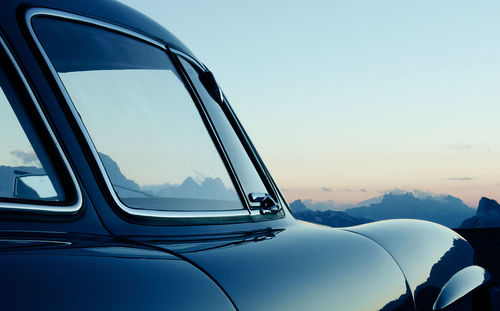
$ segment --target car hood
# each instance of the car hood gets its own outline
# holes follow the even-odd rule
[[[240,310],[368,310],[413,310],[414,306],[409,288],[399,266],[385,249],[370,239],[356,233],[298,222],[285,228],[269,228],[264,230],[213,237],[182,239],[141,240],[140,242],[172,252],[199,267],[219,283]]]

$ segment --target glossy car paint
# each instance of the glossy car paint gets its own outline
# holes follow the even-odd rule
[[[43,109],[75,173],[83,197],[81,210],[71,217],[6,214],[0,214],[0,265],[2,272],[0,308],[7,309],[47,310],[88,309],[104,310],[113,309],[208,309],[221,310],[235,308],[243,310],[415,310],[429,310],[443,285],[458,271],[473,264],[472,251],[467,243],[452,231],[435,224],[418,221],[400,221],[382,222],[344,229],[325,228],[296,221],[286,208],[282,217],[252,217],[238,221],[220,221],[209,224],[185,225],[131,217],[121,214],[106,189],[90,151],[69,112],[64,98],[29,32],[25,19],[26,12],[32,8],[48,8],[97,19],[138,32],[194,57],[181,42],[155,22],[117,2],[109,1],[84,1],[33,0],[29,2],[9,1],[1,3],[0,18],[1,34]]]
[[[221,237],[217,239],[205,240],[178,241],[165,239],[147,242],[152,245],[174,251],[203,267],[226,289],[238,307],[243,310],[413,310],[412,298],[404,277],[395,261],[384,249],[374,242],[362,236],[341,230],[314,226],[302,223],[297,223],[285,228],[276,228],[234,237]]]
[[[108,237],[64,235],[41,235],[26,233],[7,236],[3,235],[0,241],[0,272],[2,276],[0,287],[1,298],[0,305],[3,310],[163,310],[167,308],[173,310],[206,310],[206,306],[211,306],[216,310],[235,310],[231,302],[221,289],[205,274],[184,260],[165,252],[118,242]]]
[[[344,229],[362,235],[375,241],[387,250],[399,265],[404,273],[413,295],[418,310],[430,310],[442,287],[456,272],[470,265],[473,261],[474,253],[472,247],[461,237],[446,227],[425,221],[409,220],[389,220]]]
[[[492,280],[491,276],[483,267],[475,266],[469,266],[456,273],[445,285],[441,291],[433,306],[433,310],[440,310],[449,306],[462,297],[486,284]]]

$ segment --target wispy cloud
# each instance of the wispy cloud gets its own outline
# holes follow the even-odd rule
[[[449,177],[451,178],[447,178],[447,180],[456,181],[469,181],[474,180],[474,178],[468,177]]]
[[[410,191],[405,189],[395,188],[391,188],[393,189],[387,189],[377,190],[378,193],[387,194],[391,193],[394,194],[398,195],[399,194],[405,194],[412,191]]]
[[[347,192],[352,192],[352,190],[348,188],[347,188],[343,190]]]
[[[448,149],[450,149],[456,151],[464,151],[473,149],[474,147],[473,145],[465,143],[459,143],[455,144],[451,144],[445,147]]]
[[[321,187],[321,190],[327,192],[332,192],[333,190],[331,188],[325,187]]]
[[[393,188],[395,189],[377,190],[377,192],[384,194],[403,195],[409,193],[413,194],[414,197],[422,199],[429,198],[438,199],[442,199],[448,197],[448,194],[442,193],[437,193],[426,190],[417,189],[409,190],[410,189]]]
[[[482,151],[491,152],[491,148],[486,145],[476,145],[465,143],[459,143],[455,144],[451,144],[446,146],[447,149],[459,152],[470,151]]]
[[[359,192],[363,192],[366,193],[367,191],[367,190],[363,188],[359,190],[361,191]]]

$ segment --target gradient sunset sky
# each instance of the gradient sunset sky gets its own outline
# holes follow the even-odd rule
[[[392,189],[417,190],[454,195],[475,208],[482,195],[500,201],[500,7],[499,1],[357,1],[232,1],[226,0],[198,1],[122,0],[127,4],[150,16],[176,35],[211,69],[274,177],[289,201],[299,198],[318,201],[331,200],[339,204],[354,203],[380,195]]]

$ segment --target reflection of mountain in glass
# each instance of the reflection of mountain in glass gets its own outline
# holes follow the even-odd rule
[[[225,187],[221,179],[217,177],[215,178],[207,177],[198,184],[192,177],[188,177],[179,185],[175,185],[167,184],[141,187],[142,189],[151,194],[158,197],[167,197],[190,198],[217,199],[235,200],[237,197],[234,190]],[[152,190],[156,188],[156,191]]]
[[[207,177],[198,183],[191,177],[188,176],[181,184],[172,184],[168,183],[157,185],[140,186],[132,180],[128,179],[124,176],[116,162],[107,155],[100,153],[101,159],[105,167],[107,173],[119,197],[124,198],[140,198],[149,197],[172,198],[212,199],[213,200],[239,200],[234,189],[226,188],[221,179],[217,177],[213,178]]]
[[[115,187],[117,192],[119,196],[127,196],[134,193],[139,194],[141,189],[139,185],[132,180],[126,178],[122,173],[119,167],[116,162],[111,159],[107,154],[99,153],[102,162],[105,168],[111,182]]]

